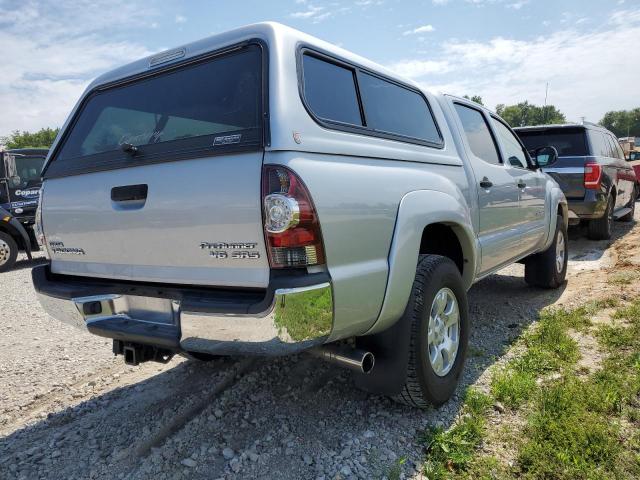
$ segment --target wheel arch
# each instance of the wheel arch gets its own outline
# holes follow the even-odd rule
[[[385,330],[390,327],[401,317],[408,302],[415,275],[419,254],[436,254],[451,258],[461,272],[465,289],[469,289],[475,278],[478,259],[478,244],[474,234],[469,210],[463,198],[439,191],[421,190],[407,193],[400,203],[393,237],[388,258],[389,271],[384,299],[378,319],[366,334],[374,334]]]

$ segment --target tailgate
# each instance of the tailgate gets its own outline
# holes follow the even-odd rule
[[[53,273],[162,283],[252,287],[264,287],[268,284],[269,268],[265,250],[261,211],[261,174],[263,155],[262,49],[258,46],[249,44],[222,55],[165,71],[92,93],[83,103],[46,168],[42,202],[42,220]]]

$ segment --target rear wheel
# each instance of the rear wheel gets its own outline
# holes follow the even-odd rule
[[[0,232],[0,273],[11,269],[15,264],[17,256],[18,251],[18,247],[14,239],[8,234],[4,232]]]
[[[451,260],[445,257],[434,255],[422,255],[419,260],[411,295],[404,315],[411,324],[409,357],[406,382],[400,394],[393,398],[397,401],[417,408],[426,408],[431,405],[438,406],[446,402],[454,392],[463,369],[467,348],[469,329],[468,309],[466,293],[459,270]]]
[[[627,207],[631,209],[631,211],[627,214],[621,217],[620,216],[620,221],[626,222],[630,222],[634,220],[635,210],[635,206],[638,194],[637,190],[637,186],[636,187],[635,184],[632,192],[631,199]]]
[[[562,216],[557,216],[556,227],[554,238],[550,246],[544,251],[528,258],[525,264],[525,281],[530,285],[546,288],[557,288],[565,281],[568,258],[568,239],[567,230]]]
[[[613,219],[614,200],[613,196],[609,196],[607,202],[605,213],[602,217],[598,219],[590,220],[588,224],[588,237],[593,240],[606,240],[611,238],[611,234]]]

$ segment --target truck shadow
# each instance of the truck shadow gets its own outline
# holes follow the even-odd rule
[[[30,261],[25,255],[21,254],[12,269],[7,271],[15,271],[24,269],[28,268],[30,269],[43,264],[47,263],[49,261],[45,257],[41,256],[34,256]]]
[[[514,265],[477,283],[468,291],[472,328],[468,358],[460,386],[451,401],[440,408],[423,411],[400,405],[387,398],[364,393],[354,388],[350,373],[305,355],[257,360],[255,367],[221,393],[211,393],[224,379],[229,366],[237,365],[237,359],[208,363],[180,362],[173,368],[128,385],[105,388],[91,398],[22,427],[0,439],[0,464],[7,473],[3,478],[33,478],[39,476],[105,478],[241,478],[333,478],[340,472],[350,471],[361,478],[388,476],[391,469],[398,468],[410,476],[424,458],[423,432],[432,426],[450,427],[459,415],[465,389],[479,381],[489,368],[501,359],[511,345],[538,316],[541,310],[557,301],[566,288],[547,290],[528,287],[523,280],[523,265]],[[601,242],[583,247],[580,235],[572,231],[569,247],[578,254],[584,248],[605,249],[611,242]],[[614,234],[618,239],[631,227],[617,222]],[[226,448],[234,450],[234,460],[229,460],[220,453]],[[181,462],[189,457],[193,466],[188,468]]]

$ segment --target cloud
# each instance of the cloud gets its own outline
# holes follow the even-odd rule
[[[446,61],[418,60],[406,60],[397,62],[389,66],[389,68],[400,75],[411,78],[418,78],[432,74],[443,74],[451,71],[452,67],[450,63]]]
[[[445,5],[449,3],[451,1],[449,0],[432,0],[432,3],[435,5]]]
[[[518,10],[529,3],[529,0],[519,0],[512,3],[506,4],[507,8],[512,8],[510,9]]]
[[[175,19],[175,23],[179,24],[183,24],[187,22],[187,18],[185,16],[181,15],[176,15]]]
[[[289,15],[292,18],[313,20],[314,24],[320,22],[328,18],[333,15],[334,12],[326,10],[324,6],[317,6],[310,4],[304,3],[308,6],[305,10],[294,12]]]
[[[568,28],[528,41],[497,37],[485,42],[467,41],[452,41],[441,44],[441,53],[425,59],[418,58],[399,61],[390,65],[391,69],[416,80],[429,89],[455,94],[479,94],[492,107],[499,103],[511,104],[526,100],[539,104],[543,102],[546,82],[550,83],[549,100],[563,111],[569,119],[576,120],[583,116],[592,121],[598,121],[607,110],[626,109],[638,106],[639,98],[630,94],[637,91],[637,79],[640,72],[639,53],[629,49],[629,45],[635,45],[640,37],[640,10],[614,11],[598,30],[582,31],[575,28]]]
[[[420,26],[419,27],[409,30],[403,32],[404,36],[417,34],[428,33],[432,32],[436,29],[430,24],[426,25]]]
[[[0,83],[0,136],[4,136],[15,130],[32,130],[47,126],[54,127],[61,126],[71,109],[90,80],[102,72],[129,61],[150,54],[146,47],[137,43],[119,39],[118,33],[125,29],[145,27],[152,28],[154,15],[148,6],[142,12],[125,0],[79,0],[50,3],[23,2],[15,5],[0,2],[0,54],[2,58],[2,73]],[[141,18],[148,20],[149,24],[142,22]]]

